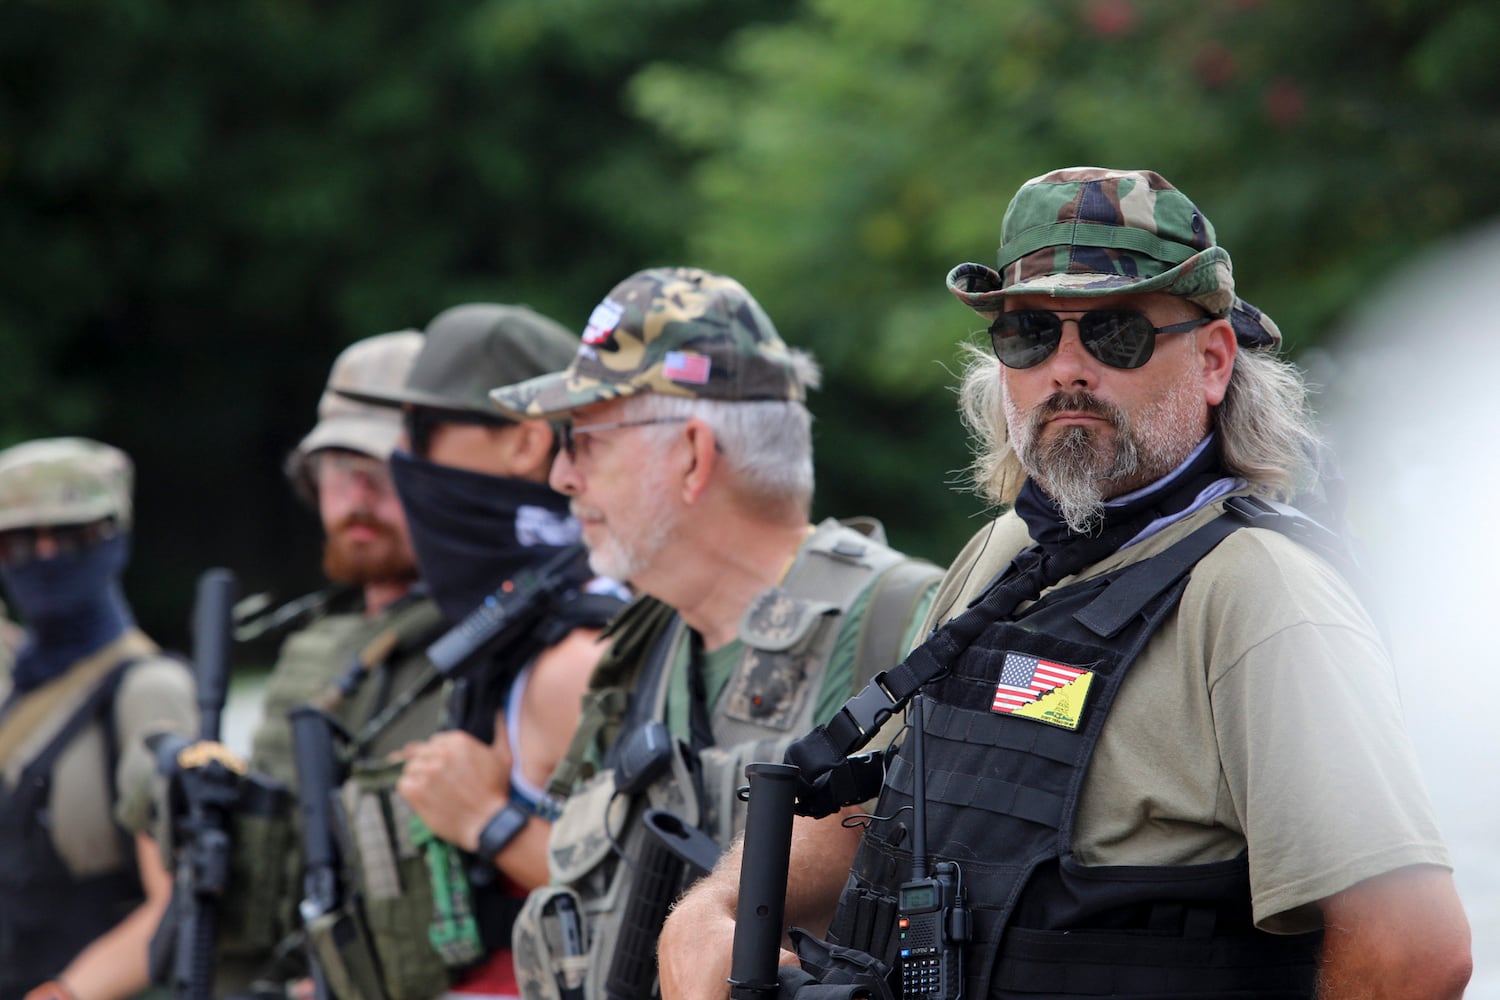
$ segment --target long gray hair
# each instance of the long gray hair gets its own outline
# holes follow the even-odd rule
[[[1308,387],[1301,370],[1292,363],[1265,350],[1239,349],[1224,399],[1212,415],[1227,471],[1249,482],[1254,491],[1270,499],[1288,501],[1315,484],[1321,442],[1314,425]],[[973,490],[990,503],[1006,507],[1013,502],[1027,476],[1009,438],[1002,397],[1000,362],[989,349],[966,343],[959,392],[961,417],[975,440],[969,474]]]

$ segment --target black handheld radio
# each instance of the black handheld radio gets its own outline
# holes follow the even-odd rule
[[[944,861],[932,866],[930,874],[927,853],[925,805],[926,782],[923,749],[922,699],[920,695],[912,698],[909,707],[914,768],[912,842],[912,879],[900,885],[898,899],[899,958],[901,967],[903,1000],[961,1000],[963,987],[962,950],[969,937],[969,917],[960,869],[955,862]]]

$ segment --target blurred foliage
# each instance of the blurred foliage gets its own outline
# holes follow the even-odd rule
[[[902,0],[809,0],[793,23],[742,30],[722,66],[705,69],[658,61],[632,81],[631,98],[644,117],[701,158],[693,172],[702,212],[687,239],[690,257],[733,272],[759,293],[792,340],[811,346],[833,371],[820,413],[846,444],[821,456],[820,492],[846,498],[881,490],[875,509],[910,511],[941,531],[965,526],[962,517],[934,517],[941,496],[932,486],[954,463],[955,420],[943,412],[954,344],[982,323],[943,291],[943,275],[958,261],[993,261],[1001,214],[1021,182],[1055,167],[1085,163],[1156,169],[1181,186],[1203,207],[1234,256],[1242,292],[1277,318],[1293,351],[1313,345],[1372,280],[1414,250],[1500,210],[1500,189],[1490,181],[1500,163],[1500,6],[1464,0],[1342,0],[1314,5],[1280,0],[961,0],[936,7]],[[871,482],[869,463],[878,456],[896,458],[906,478]]]
[[[790,342],[814,350],[828,373],[818,396],[819,512],[881,515],[898,545],[945,560],[975,527],[978,501],[942,487],[966,461],[950,392],[956,345],[981,323],[943,291],[943,274],[961,260],[992,260],[1001,212],[1020,181],[1077,162],[1153,168],[1182,186],[1203,208],[1234,255],[1242,292],[1278,319],[1293,351],[1314,346],[1342,312],[1399,259],[1498,212],[1500,6],[1477,0],[1176,0],[746,0],[517,0],[337,3],[308,0],[0,0],[0,442],[55,433],[89,433],[125,446],[141,464],[139,548],[131,585],[147,623],[172,633],[198,567],[222,561],[284,594],[317,584],[314,519],[296,508],[276,469],[308,425],[327,365],[342,344],[380,330],[421,325],[443,307],[463,300],[527,301],[577,328],[612,282],[643,265],[687,261],[735,274],[760,297]]]

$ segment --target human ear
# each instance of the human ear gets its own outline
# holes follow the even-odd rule
[[[1198,355],[1200,359],[1204,393],[1207,405],[1216,406],[1223,401],[1233,368],[1234,360],[1238,347],[1232,327],[1227,319],[1219,319],[1198,329]]]
[[[681,486],[684,503],[695,503],[707,488],[719,456],[713,431],[702,419],[695,418],[687,422],[683,435],[687,445],[689,460],[684,472]]]

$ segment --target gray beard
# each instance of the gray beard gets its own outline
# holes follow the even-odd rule
[[[1036,433],[1031,434],[1027,448],[1020,453],[1023,464],[1030,469],[1045,493],[1053,499],[1070,530],[1080,535],[1094,535],[1103,527],[1104,487],[1120,479],[1133,476],[1139,468],[1139,449],[1133,435],[1116,420],[1115,446],[1111,449],[1089,428],[1078,426],[1068,427],[1046,444],[1038,445]]]

